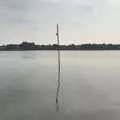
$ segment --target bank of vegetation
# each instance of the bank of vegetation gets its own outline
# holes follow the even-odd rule
[[[13,44],[1,45],[0,47],[0,51],[12,51],[27,50],[57,50],[59,48],[60,50],[120,50],[120,44],[81,44],[77,45],[73,44],[69,45],[61,45],[58,47],[58,45],[57,44],[49,45],[36,45],[35,43],[31,42],[23,42],[20,44]]]

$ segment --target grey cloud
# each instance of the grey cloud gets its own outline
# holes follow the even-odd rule
[[[0,35],[0,40],[11,39],[11,43],[13,39],[13,43],[22,36],[22,39],[35,39],[39,43],[46,43],[50,39],[55,39],[54,35],[56,24],[57,23],[59,23],[61,27],[63,36],[61,37],[67,41],[63,43],[66,43],[75,39],[87,39],[84,35],[82,37],[82,33],[87,34],[87,32],[91,33],[91,31],[94,32],[101,32],[104,27],[104,33],[106,29],[107,31],[108,29],[108,25],[112,27],[111,23],[116,23],[116,27],[113,28],[118,30],[117,25],[120,22],[117,20],[113,19],[113,17],[119,19],[120,17],[116,15],[120,14],[120,10],[113,11],[113,7],[111,4],[111,7],[109,1],[113,1],[111,0],[59,0],[0,0],[0,27],[1,27],[0,31],[1,37]],[[89,40],[90,39],[94,39],[95,38],[90,36]],[[81,35],[78,35],[80,31]],[[114,3],[114,7],[115,9],[115,5]],[[101,36],[101,33],[97,33],[100,34]],[[108,21],[110,22],[105,22]],[[103,37],[104,39],[104,34]]]

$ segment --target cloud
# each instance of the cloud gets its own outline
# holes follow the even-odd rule
[[[11,42],[13,43],[18,41],[15,41],[19,39],[24,40],[35,40],[35,42],[40,43],[51,43],[50,39],[56,39],[55,37],[56,27],[56,23],[60,23],[61,33],[61,42],[66,43],[77,42],[81,39],[88,40],[88,38],[91,39],[95,39],[94,35],[94,33],[98,32],[96,33],[103,38],[107,38],[104,33],[115,32],[112,30],[114,30],[119,33],[119,25],[120,15],[119,17],[120,12],[119,5],[120,7],[120,2],[117,0],[63,0],[0,0],[0,34],[1,34],[0,38],[0,42],[3,43],[4,41],[11,40],[7,42]],[[93,34],[92,37],[90,36],[85,37],[85,34],[89,34]],[[109,42],[115,42],[113,41],[109,40],[111,41]]]

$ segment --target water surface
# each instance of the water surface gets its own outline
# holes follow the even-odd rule
[[[120,120],[120,51],[61,51],[61,81],[59,93],[59,111],[56,110],[56,103],[57,79],[57,51],[2,51],[0,54],[0,120]]]

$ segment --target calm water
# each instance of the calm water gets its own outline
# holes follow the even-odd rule
[[[61,84],[58,99],[58,103],[56,104],[57,78],[57,51],[15,51],[7,52],[3,51],[5,52],[0,52],[0,120],[120,120],[120,51],[61,51]],[[56,110],[57,105],[59,107],[59,111]]]

